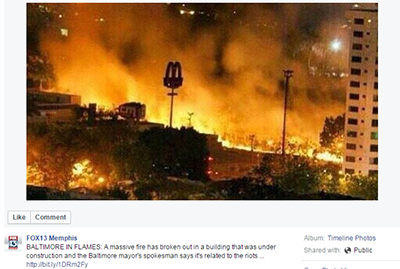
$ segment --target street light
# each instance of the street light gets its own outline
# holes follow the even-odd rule
[[[330,47],[332,51],[337,52],[341,49],[342,45],[341,41],[337,39],[333,40],[330,44]]]

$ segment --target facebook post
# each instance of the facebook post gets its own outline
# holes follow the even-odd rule
[[[17,268],[133,268],[205,268],[270,268],[341,269],[400,268],[399,248],[400,222],[396,154],[399,150],[395,115],[399,115],[394,81],[398,51],[394,41],[396,11],[400,5],[386,1],[357,3],[311,2],[195,2],[141,3],[128,1],[36,2],[21,0],[7,0],[2,3],[3,64],[1,72],[5,87],[2,95],[1,130],[2,150],[1,169],[4,173],[3,226],[4,249],[0,264]],[[381,113],[378,117],[378,88],[383,89]],[[381,147],[378,153],[378,118],[381,123]]]

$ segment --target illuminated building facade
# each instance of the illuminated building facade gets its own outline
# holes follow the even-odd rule
[[[343,172],[347,174],[376,175],[378,171],[378,9],[377,4],[355,4],[352,9],[347,11],[347,18],[349,21],[350,37],[349,73],[349,77],[346,94],[346,111],[345,134],[345,142]]]

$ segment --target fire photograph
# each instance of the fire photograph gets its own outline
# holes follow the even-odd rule
[[[26,99],[27,187],[26,200],[378,200],[378,4],[370,3],[134,3],[27,3]]]

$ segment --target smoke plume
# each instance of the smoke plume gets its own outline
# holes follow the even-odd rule
[[[335,37],[335,31],[326,30],[334,25],[319,15],[320,4],[304,8],[305,4],[267,5],[214,5],[215,13],[206,9],[202,14],[180,14],[179,5],[155,4],[53,4],[60,12],[59,24],[68,31],[68,36],[63,38],[47,32],[42,35],[41,47],[49,56],[55,68],[59,90],[81,95],[84,104],[95,102],[110,108],[129,101],[138,101],[147,105],[147,120],[167,124],[169,115],[169,100],[162,81],[168,61],[181,61],[183,68],[184,84],[178,91],[174,109],[174,126],[186,126],[188,122],[188,112],[194,112],[192,123],[197,130],[239,140],[254,134],[260,139],[279,139],[282,126],[283,104],[283,69],[289,68],[294,70],[289,99],[288,124],[288,135],[317,141],[326,116],[342,114],[344,110],[344,80],[310,76],[307,67],[310,43],[304,41],[308,35],[321,39]],[[341,5],[333,10],[338,14],[344,9]],[[311,34],[303,29],[311,29],[315,32]],[[185,11],[189,7],[181,7]]]

